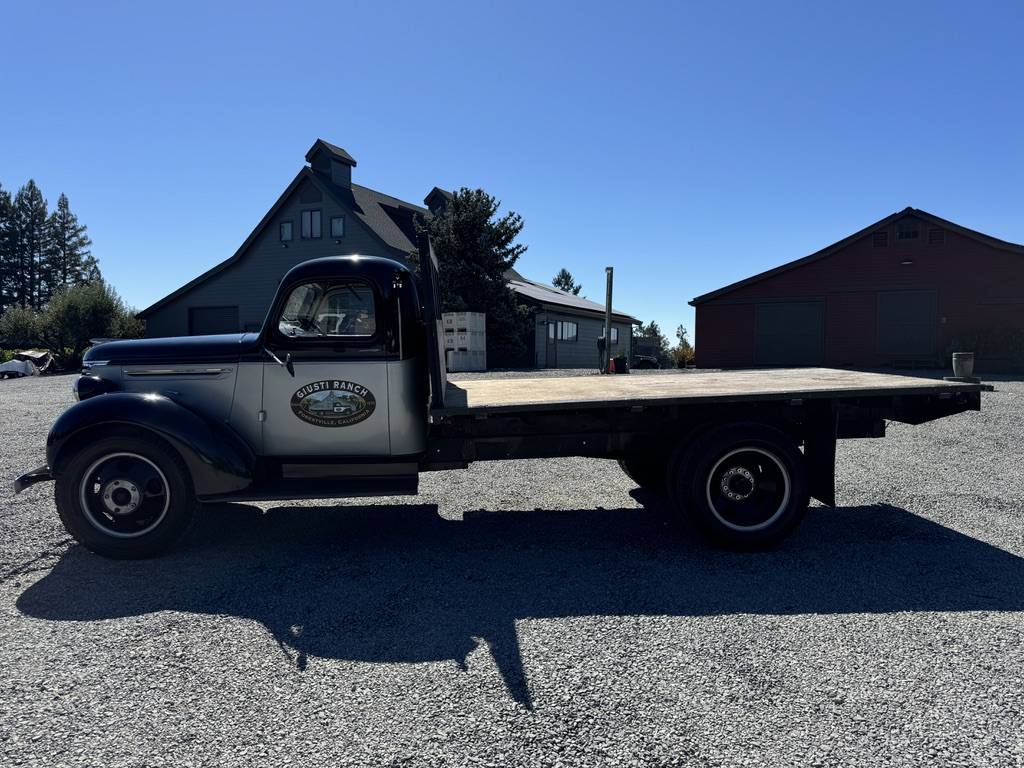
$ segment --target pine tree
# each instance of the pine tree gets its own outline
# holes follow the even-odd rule
[[[16,193],[13,206],[15,255],[12,263],[16,265],[14,299],[18,306],[40,309],[49,298],[50,290],[47,280],[46,267],[50,251],[47,222],[47,205],[38,186],[31,180]]]
[[[0,316],[10,306],[14,303],[12,294],[15,274],[13,239],[14,233],[12,199],[10,193],[0,185]]]
[[[56,209],[48,218],[47,225],[49,236],[49,254],[47,269],[51,294],[59,288],[77,285],[100,278],[98,266],[89,249],[92,243],[87,234],[87,229],[70,209],[68,198],[62,193],[59,198]]]
[[[578,296],[582,288],[582,284],[577,284],[569,271],[565,268],[561,268],[552,281],[552,285],[559,289]]]
[[[498,218],[499,200],[480,189],[463,188],[455,192],[442,212],[426,221],[423,226],[430,235],[438,258],[442,311],[474,311],[486,313],[488,365],[498,367],[524,364],[527,351],[526,339],[533,327],[529,311],[518,305],[508,285],[507,272],[526,249],[525,245],[515,242],[523,227],[522,217],[512,211]]]

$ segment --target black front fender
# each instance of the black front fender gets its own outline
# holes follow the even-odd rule
[[[183,458],[191,475],[197,497],[203,497],[233,492],[246,488],[252,483],[255,460],[251,449],[225,425],[210,422],[184,406],[163,395],[118,392],[105,394],[79,402],[64,412],[51,428],[47,441],[47,460],[55,475],[60,474],[62,462],[81,445],[80,438],[101,439],[105,430],[127,427],[156,434],[172,445]]]

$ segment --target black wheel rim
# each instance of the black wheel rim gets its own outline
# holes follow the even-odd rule
[[[83,513],[92,526],[104,534],[118,538],[134,538],[145,535],[156,528],[166,516],[170,500],[170,492],[165,475],[151,460],[134,453],[116,453],[107,455],[95,461],[83,475],[80,486],[80,500]]]
[[[783,462],[777,455],[763,448],[750,446],[731,450],[717,461],[708,476],[706,486],[706,497],[712,513],[722,524],[733,530],[752,532],[768,527],[782,516],[789,502],[791,494],[790,475]]]

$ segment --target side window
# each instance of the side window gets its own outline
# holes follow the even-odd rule
[[[368,284],[359,282],[347,282],[334,284],[309,283],[296,286],[288,296],[278,322],[278,330],[282,335],[292,338],[336,338],[345,337],[365,339],[374,335],[377,327],[373,289]]]

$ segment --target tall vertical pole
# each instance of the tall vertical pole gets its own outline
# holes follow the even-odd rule
[[[602,363],[602,373],[608,373],[610,368],[610,361],[612,349],[611,344],[611,326],[612,304],[613,282],[613,267],[609,266],[606,269],[606,298],[604,328],[604,353]]]

